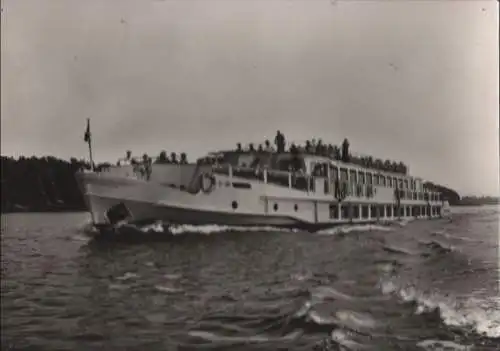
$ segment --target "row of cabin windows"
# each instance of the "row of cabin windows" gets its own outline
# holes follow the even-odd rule
[[[441,200],[441,194],[437,193],[423,193],[414,191],[406,190],[398,190],[400,193],[400,198],[406,200],[419,200],[432,201],[436,202]]]
[[[399,207],[394,205],[342,205],[340,208],[340,219],[359,219],[380,218],[401,217],[424,216],[437,216],[439,213],[439,207],[417,206],[403,206]],[[335,204],[330,204],[330,219],[337,219],[339,207]],[[350,214],[350,213],[352,213],[352,218]]]
[[[411,200],[440,201],[440,193],[425,193],[408,190],[396,190],[399,191],[399,195],[402,200]],[[355,184],[350,184],[352,185],[347,187],[347,194],[352,195],[363,196],[363,194],[366,196],[368,189],[364,187],[359,189]],[[326,183],[325,190],[325,194],[329,192],[328,183]]]
[[[357,183],[388,187],[412,190],[417,190],[417,182],[413,179],[404,178],[405,179],[394,176],[389,176],[362,171],[350,170],[346,168],[340,168],[330,165],[330,171],[332,179],[339,179],[342,181],[347,181],[349,177],[350,183]],[[317,164],[313,166],[313,176],[326,176],[328,164]]]
[[[404,200],[411,200],[440,201],[440,193],[424,193],[411,190],[404,190],[399,187],[400,198]],[[304,176],[296,175],[292,179],[292,187],[301,190],[314,189],[314,183],[312,179],[308,179]],[[363,187],[361,191],[358,190],[357,185],[362,184],[366,185],[365,178],[365,173],[359,173],[359,183],[357,184],[351,181],[350,185],[347,187],[349,195],[357,194],[357,196],[362,196],[363,194],[367,194],[366,187]],[[267,181],[271,183],[279,184],[283,186],[289,186],[289,181],[288,174],[277,174],[270,171],[267,175]],[[256,175],[254,170],[242,169],[234,169],[233,174],[234,176],[252,179],[256,178],[263,181],[264,177],[263,172]],[[330,190],[329,183],[326,182],[325,193],[326,195]],[[372,183],[368,177],[368,184],[371,185]],[[343,182],[347,184],[346,178],[344,178]],[[229,174],[228,172],[221,174]]]

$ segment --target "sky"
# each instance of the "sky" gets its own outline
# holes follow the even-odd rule
[[[91,119],[92,143],[95,160],[115,162],[128,148],[136,155],[156,155],[162,150],[188,153],[191,160],[209,151],[234,147],[237,142],[258,144],[281,130],[290,142],[320,137],[324,142],[338,144],[347,136],[353,152],[406,162],[412,174],[451,187],[463,195],[499,195],[499,91],[498,0],[449,1],[305,0],[63,0],[1,0],[1,154],[12,156],[51,155],[65,159],[89,157],[83,138],[87,118]]]

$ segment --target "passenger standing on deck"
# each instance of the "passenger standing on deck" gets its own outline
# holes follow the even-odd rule
[[[348,138],[345,138],[342,145],[342,161],[345,162],[349,162],[349,143],[347,139]]]
[[[152,172],[152,160],[147,154],[143,154],[142,163],[142,167],[140,168],[140,172],[142,176],[149,180]]]
[[[187,157],[186,153],[181,153],[180,164],[188,164]]]
[[[324,147],[323,143],[321,139],[319,139],[316,146],[316,150],[315,151],[316,155],[323,155],[324,153]]]
[[[305,149],[306,153],[312,153],[312,146],[310,141],[308,139],[305,144]]]
[[[335,154],[334,153],[334,148],[332,144],[329,144],[327,149],[327,153],[329,158],[334,159]]]
[[[334,158],[337,160],[341,160],[341,153],[339,147],[335,145],[334,148]]]
[[[277,149],[278,153],[283,153],[285,150],[285,138],[283,134],[278,130],[275,138],[275,142]]]
[[[127,149],[125,158],[119,159],[118,163],[119,167],[120,165],[124,166],[127,165],[131,165],[132,163],[132,153],[129,149],[128,151]]]
[[[171,155],[171,163],[174,164],[178,164],[177,156],[175,152],[172,152]]]
[[[274,150],[269,140],[265,140],[265,151],[268,152],[274,152]]]
[[[155,163],[160,164],[165,164],[169,163],[169,162],[166,151],[161,151],[155,162]]]
[[[297,147],[293,142],[290,147],[290,152],[292,156],[292,167],[294,172],[296,172],[300,170],[301,168],[301,162],[299,156],[299,151]]]

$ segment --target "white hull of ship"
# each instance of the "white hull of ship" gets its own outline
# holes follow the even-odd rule
[[[148,181],[129,176],[90,172],[78,174],[77,178],[84,194],[85,199],[95,225],[105,227],[115,224],[116,220],[108,218],[109,209],[120,206],[126,209],[126,221],[132,223],[146,223],[158,221],[173,224],[187,224],[198,225],[213,224],[231,226],[262,226],[303,228],[313,230],[341,225],[397,221],[402,219],[415,218],[410,216],[379,216],[367,218],[341,219],[339,214],[338,218],[332,218],[329,205],[337,200],[332,194],[326,194],[322,191],[307,193],[294,189],[261,182],[257,180],[239,179],[228,176],[215,174],[215,186],[210,193],[205,193],[201,190],[194,194],[178,188],[183,181],[186,187],[189,181],[183,180],[176,174],[177,186],[173,187],[155,179]],[[371,204],[378,202],[384,204],[393,204],[392,191],[387,194],[382,189],[375,198],[363,199],[348,196],[342,203]],[[239,181],[249,185],[250,189],[233,188],[233,181]],[[165,174],[170,174],[168,166],[164,166]],[[418,216],[426,219],[432,216]]]

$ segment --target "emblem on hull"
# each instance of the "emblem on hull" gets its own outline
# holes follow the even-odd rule
[[[113,206],[106,211],[105,216],[110,224],[113,225],[121,221],[126,220],[132,217],[132,214],[123,202]]]

